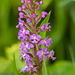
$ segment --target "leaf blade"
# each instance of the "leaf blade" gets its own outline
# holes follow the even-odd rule
[[[44,52],[42,50],[43,54],[43,59],[44,63],[43,61],[44,67],[45,75],[48,75],[46,65],[45,61],[46,63],[46,61],[44,57]]]
[[[16,66],[15,58],[15,54],[13,52],[13,59],[12,63],[14,74],[14,75],[18,75],[17,69]]]

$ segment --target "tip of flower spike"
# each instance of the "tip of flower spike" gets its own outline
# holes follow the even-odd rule
[[[23,0],[21,0],[21,3],[25,3],[25,1]]]
[[[43,1],[40,1],[40,5],[44,4],[43,3]]]

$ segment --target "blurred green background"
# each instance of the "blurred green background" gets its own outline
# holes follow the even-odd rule
[[[52,50],[52,48],[55,52],[55,55],[57,59],[54,61],[49,60],[47,63],[48,74],[51,75],[75,75],[75,0],[43,0],[44,2],[45,3],[41,6],[41,10],[37,13],[40,14],[40,12],[44,10],[48,12],[51,11],[51,13],[50,20],[49,20],[51,24],[50,23],[51,27],[52,25],[51,32],[47,32],[47,36],[51,37],[53,40],[52,46],[47,50]],[[16,29],[16,25],[18,24],[18,19],[19,15],[18,17],[19,12],[18,12],[17,8],[22,5],[20,2],[20,0],[0,0],[0,75],[15,75],[17,70],[18,74],[19,75],[27,75],[27,73],[24,74],[20,73],[19,73],[21,69],[25,66],[25,63],[19,60],[20,56],[19,52],[18,48],[19,49],[20,42],[17,38],[18,34],[18,30],[20,29]],[[16,65],[15,64],[14,60],[15,62],[16,60]],[[15,66],[16,67],[18,68],[16,70]],[[15,56],[13,54],[14,52]],[[39,1],[41,0],[37,0]],[[14,72],[15,70],[15,74]]]

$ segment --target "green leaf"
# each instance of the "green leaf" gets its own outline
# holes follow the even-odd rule
[[[47,24],[48,22],[50,17],[51,11],[50,11],[48,15],[46,17],[42,22],[40,25],[41,27],[44,23]],[[40,32],[40,34],[42,37],[43,40],[46,36],[46,31],[42,32]]]
[[[18,75],[17,69],[16,66],[15,58],[15,54],[13,54],[13,58],[12,65],[13,63],[12,67],[13,66],[14,75]]]

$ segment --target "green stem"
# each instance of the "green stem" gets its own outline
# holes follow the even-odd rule
[[[74,75],[75,73],[75,61],[73,51],[71,47],[69,45],[69,49],[72,61],[74,69]]]

